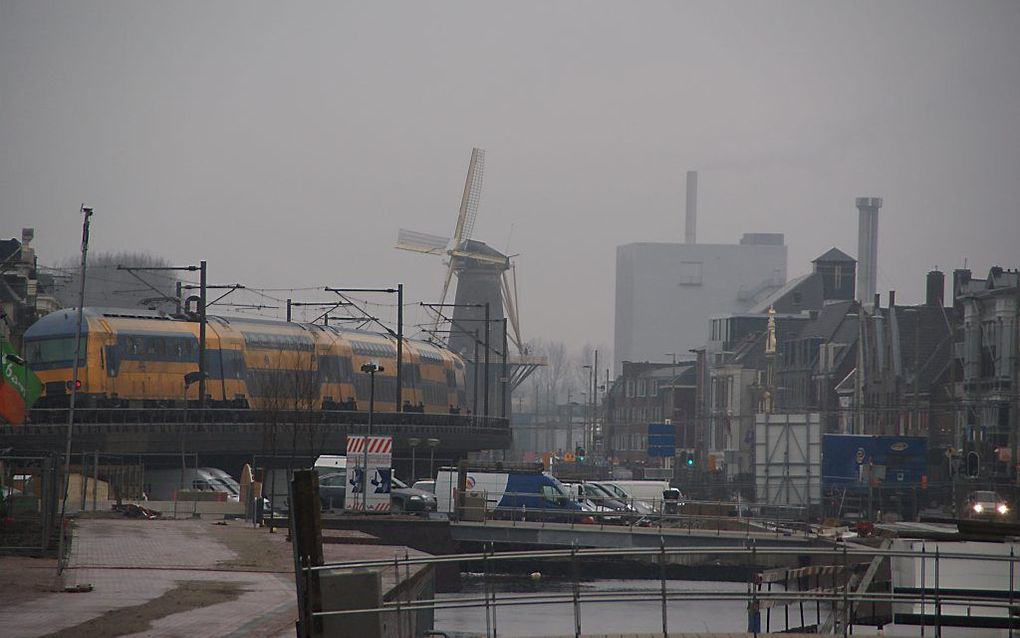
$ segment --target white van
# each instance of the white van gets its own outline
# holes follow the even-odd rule
[[[187,468],[183,471],[183,481],[181,468],[145,470],[144,491],[150,500],[165,501],[173,500],[175,493],[183,486],[183,490],[216,492],[225,493],[227,501],[238,502],[240,494],[240,487],[237,481],[226,472],[218,468],[207,467]]]
[[[603,480],[596,483],[627,502],[636,501],[647,504],[654,511],[660,511],[662,504],[664,491],[670,488],[669,482],[661,480]]]

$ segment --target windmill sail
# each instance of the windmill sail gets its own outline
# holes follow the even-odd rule
[[[473,148],[468,170],[457,223],[454,236],[454,246],[455,250],[463,242],[472,238],[480,200],[484,171],[484,163],[485,153],[484,149]]]
[[[420,253],[441,255],[445,254],[447,246],[449,243],[449,238],[431,234],[413,231],[401,228],[398,232],[396,248]]]

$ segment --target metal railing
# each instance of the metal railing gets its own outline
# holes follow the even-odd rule
[[[928,551],[884,549],[838,545],[829,548],[796,548],[756,547],[753,543],[741,548],[697,547],[671,548],[660,542],[659,548],[627,548],[571,549],[471,553],[434,556],[397,556],[392,559],[351,561],[304,568],[305,575],[349,570],[396,569],[399,581],[400,571],[452,563],[475,562],[483,566],[483,591],[453,598],[395,599],[371,608],[319,611],[312,614],[318,618],[363,614],[400,614],[426,610],[485,608],[486,636],[497,636],[496,609],[541,604],[572,604],[575,636],[581,637],[582,611],[584,605],[649,601],[649,591],[617,590],[582,592],[578,586],[578,565],[584,560],[609,557],[654,559],[660,567],[660,586],[658,599],[662,610],[661,629],[664,637],[669,633],[668,603],[680,601],[732,601],[745,603],[748,611],[748,632],[760,632],[760,609],[795,604],[816,604],[816,626],[822,626],[822,609],[834,619],[834,632],[846,636],[853,632],[862,602],[871,604],[873,621],[875,605],[909,605],[912,614],[920,604],[919,622],[922,636],[926,635],[926,619],[930,618],[934,636],[941,636],[944,608],[956,605],[988,610],[992,613],[1006,611],[1000,620],[1012,636],[1020,609],[1015,602],[1015,565],[1020,559],[1011,550],[1009,556],[956,552]],[[752,578],[743,592],[723,589],[687,591],[667,591],[666,566],[670,558],[708,556],[744,557],[753,566],[763,557],[809,557],[835,568],[830,587],[777,591],[765,590],[760,577]],[[496,594],[489,581],[493,566],[503,562],[535,561],[570,560],[573,586],[569,592],[512,593]],[[991,563],[988,573],[1003,563],[1008,573],[1008,592],[1005,596],[991,590],[987,595],[940,590],[940,562],[946,560],[971,560]],[[920,560],[921,582],[917,592],[869,591],[867,582],[863,590],[851,591],[854,584],[850,574],[877,557],[883,560],[896,558]],[[787,613],[786,630],[791,629]],[[895,617],[890,606],[890,620]]]
[[[586,529],[648,529],[652,528],[673,533],[729,535],[791,537],[815,538],[811,527],[801,517],[791,518],[763,515],[755,515],[756,509],[744,502],[738,510],[737,503],[710,501],[683,501],[679,503],[667,500],[649,501],[642,499],[612,499],[627,505],[629,511],[602,509],[593,511],[589,509],[577,510],[555,505],[553,501],[542,507],[531,507],[526,504],[541,498],[532,493],[507,492],[500,495],[500,505],[492,508],[488,492],[479,490],[472,499],[469,495],[461,502],[452,494],[447,502],[452,504],[451,519],[485,524],[491,521],[509,522],[512,526],[521,523],[564,523]],[[728,514],[700,514],[682,512],[686,508],[703,507],[732,511]],[[646,514],[638,510],[638,504],[650,504],[652,511]],[[564,496],[562,502],[578,502]]]

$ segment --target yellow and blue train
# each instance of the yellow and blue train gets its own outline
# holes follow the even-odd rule
[[[249,318],[208,316],[206,340],[206,407],[300,410],[368,410],[370,376],[359,371],[364,363],[377,361],[385,370],[375,375],[375,399],[377,410],[396,409],[396,342],[389,335],[313,324]],[[200,323],[155,312],[118,309],[84,308],[77,406],[100,408],[178,408],[198,401],[199,383],[185,384],[185,376],[198,370]],[[465,413],[465,363],[458,354],[426,342],[406,339],[403,350],[401,406],[406,410],[430,413]],[[43,383],[44,393],[36,407],[67,407],[71,388],[76,311],[68,308],[44,316],[24,333],[26,361]]]

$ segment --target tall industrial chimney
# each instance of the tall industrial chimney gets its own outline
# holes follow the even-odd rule
[[[697,200],[697,171],[687,171],[686,176],[686,212],[685,235],[685,243],[690,244],[696,244]]]
[[[928,272],[926,279],[926,305],[939,307],[943,305],[945,282],[945,278],[944,273],[936,269]]]
[[[878,220],[878,214],[883,202],[881,198],[873,197],[862,197],[856,199],[856,206],[859,211],[859,228],[857,278],[857,298],[863,304],[871,303],[877,287]]]

